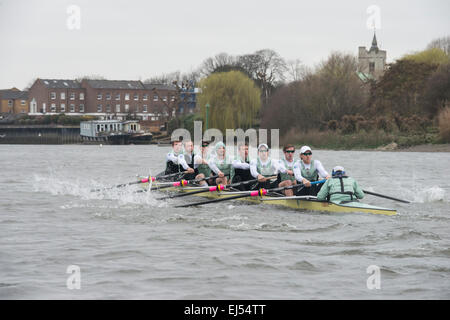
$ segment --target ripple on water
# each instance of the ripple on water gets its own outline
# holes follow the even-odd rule
[[[288,266],[287,268],[290,270],[299,270],[306,271],[317,272],[321,270],[314,265],[306,260],[300,260],[302,261],[298,261],[293,264]]]

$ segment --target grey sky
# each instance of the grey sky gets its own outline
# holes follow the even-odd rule
[[[376,33],[381,48],[387,51],[388,63],[407,53],[423,49],[432,39],[450,35],[450,0],[407,0],[393,1],[357,0],[335,1],[263,0],[193,0],[189,1],[137,0],[108,1],[104,0],[0,0],[0,35],[1,43],[0,76],[0,89],[14,87],[24,89],[34,77],[70,79],[85,75],[100,75],[110,79],[144,79],[161,74],[175,71],[188,72],[195,69],[207,58],[222,52],[235,55],[250,53],[263,48],[273,49],[286,59],[299,59],[305,64],[312,67],[336,50],[356,54],[358,46],[370,46],[373,33],[366,25],[371,15],[365,11],[370,5],[379,6],[381,27]],[[70,16],[66,9],[71,5],[77,5],[81,11],[80,30],[71,30],[66,26]]]

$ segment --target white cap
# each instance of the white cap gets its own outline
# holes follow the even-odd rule
[[[302,154],[306,152],[306,151],[310,151],[312,152],[311,148],[308,146],[302,146],[300,150],[300,154]]]
[[[258,152],[261,148],[265,147],[268,151],[269,149],[269,148],[267,144],[260,144],[258,147]]]
[[[335,166],[333,169],[334,172],[336,172],[340,171],[345,172],[345,171],[344,167],[340,166]]]

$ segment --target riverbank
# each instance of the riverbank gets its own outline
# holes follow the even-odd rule
[[[421,144],[423,145],[418,145],[405,148],[401,148],[392,150],[390,151],[407,152],[450,152],[450,144]]]

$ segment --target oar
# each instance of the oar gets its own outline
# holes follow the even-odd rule
[[[173,174],[171,174],[163,176],[152,177],[150,176],[141,178],[140,180],[132,182],[115,185],[115,186],[98,189],[92,189],[91,192],[96,192],[104,190],[109,190],[111,189],[124,187],[126,186],[138,184],[145,183],[149,182],[151,180],[152,182],[162,178],[162,179],[175,176],[178,175],[187,173],[187,171],[185,172],[181,172]]]
[[[219,176],[217,175],[215,176],[211,176],[199,179],[188,180],[184,180],[173,182],[163,183],[166,185],[158,186],[157,187],[150,189],[153,190],[158,190],[173,187],[183,187],[188,185],[189,184],[198,182],[209,179],[213,178],[218,178]]]
[[[146,183],[150,181],[155,181],[156,179],[157,178],[153,177],[148,176],[150,177],[140,179],[140,180],[132,182],[121,184],[110,187],[108,187],[100,189],[93,189],[89,191],[94,192],[96,192],[104,190],[108,190],[110,189],[123,187],[142,183]]]
[[[175,198],[193,195],[196,194],[208,192],[212,192],[224,190],[226,188],[240,186],[246,184],[252,183],[257,181],[257,179],[253,179],[255,180],[250,180],[224,185],[211,186],[203,187],[200,189],[195,191],[177,194],[159,198],[156,199],[159,200],[164,200],[170,198]]]
[[[186,171],[182,171],[184,172],[179,172],[171,174],[163,175],[162,176],[158,175],[156,177],[157,180],[164,179],[180,175],[182,174],[186,174],[188,172]]]
[[[249,191],[248,193],[236,195],[234,196],[216,199],[200,202],[182,205],[174,206],[178,208],[194,206],[212,203],[241,198],[248,197],[254,197],[266,195],[267,193],[272,192],[280,191],[284,190],[297,188],[303,186],[303,184],[299,184],[297,185],[288,186],[270,189],[264,189],[264,188],[257,190]],[[311,184],[316,184],[323,183],[327,180],[324,179],[319,181],[311,182]]]
[[[399,199],[392,197],[380,194],[377,193],[364,190],[363,191],[363,192],[368,194],[384,198],[405,203],[410,203],[410,201]]]
[[[250,180],[227,185],[218,187],[220,186],[205,187],[200,190],[195,191],[187,193],[179,194],[165,197],[159,198],[156,200],[161,200],[169,198],[182,197],[200,193],[207,192],[211,192],[223,190],[224,188],[238,186],[240,185],[252,183],[258,181],[258,179],[253,179],[255,180]],[[272,177],[267,177],[262,180],[264,181],[268,181],[266,180],[277,178],[277,176],[270,176]],[[199,181],[217,177],[218,176],[213,176],[215,177],[209,177],[204,179],[198,180],[196,181]]]

